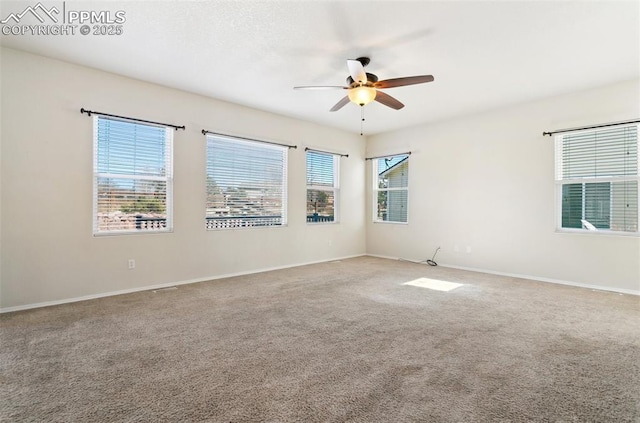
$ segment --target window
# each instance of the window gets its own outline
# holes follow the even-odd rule
[[[638,125],[628,125],[565,133],[556,137],[556,180],[559,196],[559,224],[560,228],[608,231],[638,234],[638,129]]]
[[[334,222],[338,220],[337,212],[338,208],[339,190],[339,155],[308,150],[306,156],[307,214],[307,222],[313,223],[324,222]]]
[[[94,196],[93,231],[95,235],[102,234],[168,232],[172,230],[172,189],[173,133],[169,127],[137,123],[98,116],[94,116]]]
[[[287,224],[287,163],[288,147],[262,142],[212,134],[206,136],[207,148],[207,165],[206,169],[207,179],[206,229],[222,229],[248,227],[282,226]]]
[[[407,223],[409,155],[400,155],[382,158],[373,159],[374,179],[375,182],[373,195],[374,201],[374,222],[394,222]]]

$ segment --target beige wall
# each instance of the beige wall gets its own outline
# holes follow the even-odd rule
[[[640,291],[640,238],[631,236],[603,236],[591,233],[573,234],[556,232],[556,214],[554,172],[554,142],[552,137],[541,136],[543,131],[591,124],[640,118],[640,87],[637,80],[578,93],[565,95],[430,125],[425,125],[370,137],[367,143],[367,155],[373,156],[411,151],[409,181],[409,221],[407,225],[371,223],[371,166],[367,165],[367,253],[418,260],[430,258],[438,246],[442,248],[435,259],[441,264],[508,274],[527,275],[542,279],[603,287],[623,291]]]
[[[3,48],[1,60],[2,113],[1,144],[1,252],[0,307],[5,309],[186,281],[365,254],[364,183],[364,140],[359,136],[305,122],[38,56]],[[174,233],[162,234],[92,237],[92,119],[80,113],[80,107],[104,112],[183,125],[188,129],[174,133]],[[200,132],[204,128],[218,132],[299,145],[289,153],[289,222],[288,227],[211,231],[204,230],[205,188],[205,138]],[[306,225],[305,190],[305,145],[350,154],[341,160],[341,222],[337,224]],[[128,271],[127,260],[136,259],[136,269]]]

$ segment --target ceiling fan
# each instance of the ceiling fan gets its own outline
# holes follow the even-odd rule
[[[329,89],[341,89],[348,90],[348,95],[344,97],[329,110],[332,112],[337,111],[350,102],[350,101],[360,106],[366,105],[374,100],[396,110],[402,109],[405,105],[393,97],[379,90],[389,88],[432,82],[435,78],[431,75],[423,75],[388,79],[379,81],[377,76],[373,74],[365,72],[364,67],[370,63],[369,57],[359,57],[361,58],[347,60],[348,69],[350,74],[346,79],[348,86],[297,86],[293,89],[308,89],[312,90]]]

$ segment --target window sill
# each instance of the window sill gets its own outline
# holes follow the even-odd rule
[[[587,235],[604,236],[627,237],[640,237],[640,232],[626,232],[606,230],[592,230],[582,229],[560,228],[556,228],[555,233],[560,234],[568,234]]]
[[[206,232],[211,232],[232,231],[255,230],[274,229],[287,227],[289,224],[282,224],[280,225],[266,225],[244,226],[229,227],[211,228],[205,228]]]
[[[114,231],[93,233],[93,237],[98,238],[104,237],[123,236],[127,236],[134,235],[132,236],[145,235],[168,234],[174,232],[172,228],[171,230],[149,230],[127,231]]]
[[[381,224],[398,225],[408,225],[408,222],[404,222],[386,221],[381,221],[375,220],[371,223],[377,224]]]

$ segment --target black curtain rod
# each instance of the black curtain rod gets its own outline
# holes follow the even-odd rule
[[[342,157],[349,157],[349,155],[348,154],[344,154],[327,151],[319,150],[307,147],[306,146],[305,151],[311,151],[316,152],[329,154],[336,155]]]
[[[297,145],[290,145],[284,144],[268,141],[252,139],[243,137],[228,135],[202,129],[202,131],[201,131],[203,135],[209,134],[238,139],[243,140],[268,144],[281,146],[291,148],[297,149]]]
[[[569,132],[589,129],[593,129],[605,127],[615,126],[628,124],[635,123],[640,123],[640,120],[630,120],[628,121],[624,121],[620,122],[610,123],[596,125],[585,127],[572,128],[557,130],[549,132],[543,132],[543,136],[547,135],[550,136],[559,133]]]
[[[178,126],[176,125],[157,122],[140,119],[122,116],[104,113],[102,112],[87,110],[81,107],[81,113],[87,113],[88,117],[94,114],[102,116],[112,117],[126,120],[131,121],[140,122],[158,125],[175,128],[175,130],[181,129],[185,130],[185,126]]]
[[[402,155],[410,155],[413,153],[409,152],[403,152],[405,153],[401,153],[386,155],[372,157],[368,157],[364,159],[366,160],[371,160],[380,158],[384,158]]]

